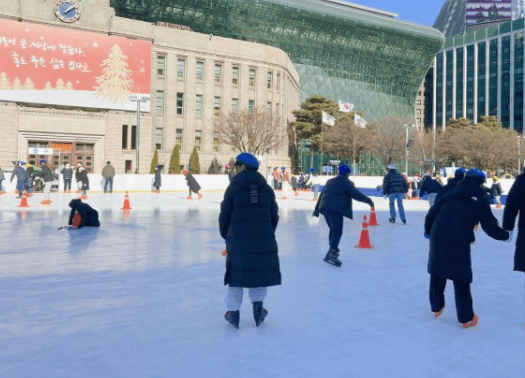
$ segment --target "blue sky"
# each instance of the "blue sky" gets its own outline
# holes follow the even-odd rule
[[[405,21],[413,22],[429,26],[431,27],[436,19],[445,0],[352,0],[350,2],[383,10],[393,12],[399,14],[398,19]]]

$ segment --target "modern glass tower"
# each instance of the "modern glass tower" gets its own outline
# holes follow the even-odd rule
[[[445,36],[434,29],[397,20],[395,14],[336,0],[110,0],[118,16],[151,22],[164,22],[188,26],[195,31],[229,38],[246,40],[278,47],[288,53],[301,77],[301,99],[312,94],[322,94],[336,101],[340,99],[354,104],[356,109],[364,112],[367,119],[390,114],[413,117],[415,112],[415,100],[418,89],[432,60],[441,47]]]
[[[443,129],[451,118],[468,118],[471,122],[477,123],[483,115],[497,116],[506,128],[523,132],[524,114],[524,43],[525,21],[524,18],[481,29],[446,39],[443,49],[436,55],[434,66],[434,104],[433,109],[434,125]]]

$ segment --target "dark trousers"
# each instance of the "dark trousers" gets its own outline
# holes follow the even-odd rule
[[[338,246],[340,242],[342,236],[343,226],[343,215],[339,213],[334,212],[325,210],[323,213],[330,231],[329,232],[329,242],[330,248],[339,251]]]
[[[472,298],[470,290],[470,282],[463,282],[453,281],[454,286],[457,318],[460,323],[466,323],[471,321],[474,315]],[[443,278],[435,276],[431,276],[430,281],[430,288],[429,293],[431,308],[432,312],[437,312],[443,308],[445,304],[444,292],[445,290],[447,280]]]
[[[64,191],[69,190],[71,190],[71,179],[64,179]]]

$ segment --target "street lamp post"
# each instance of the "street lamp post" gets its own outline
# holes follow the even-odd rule
[[[149,97],[147,96],[143,96],[141,97],[139,96],[134,95],[129,97],[130,101],[136,102],[137,104],[137,127],[135,139],[136,149],[136,170],[139,171],[139,147],[140,127],[140,106],[141,102],[145,102],[149,101]]]

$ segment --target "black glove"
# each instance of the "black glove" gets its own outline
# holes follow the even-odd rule
[[[319,212],[315,211],[314,211],[312,215],[315,217],[319,217]]]

